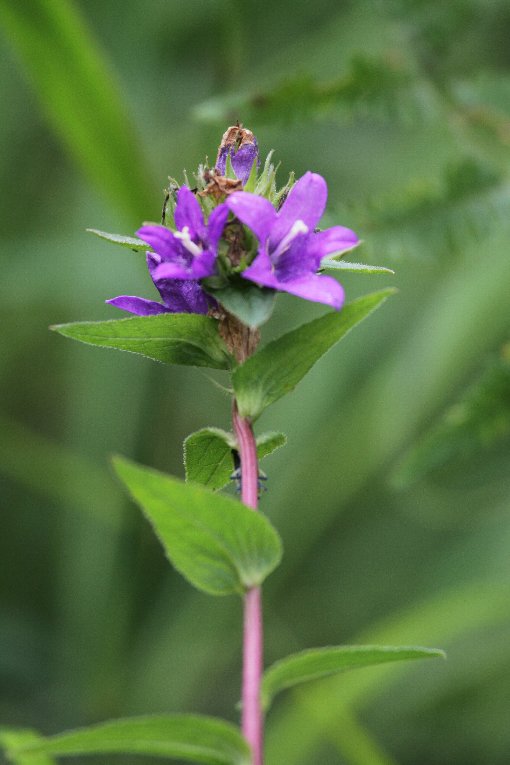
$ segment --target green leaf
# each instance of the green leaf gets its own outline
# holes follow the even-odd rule
[[[62,756],[111,753],[148,755],[183,760],[196,763],[207,763],[211,765],[248,765],[251,761],[249,747],[237,728],[231,724],[215,718],[195,715],[167,715],[116,720],[68,732],[11,748],[11,756],[55,755]],[[44,764],[43,760],[26,759],[27,765]]]
[[[344,306],[340,312],[329,313],[284,335],[267,345],[234,371],[233,376],[233,384],[239,410],[241,416],[255,418],[269,405],[291,391],[312,367],[318,359],[355,326],[384,302],[395,290],[390,288],[364,296]]]
[[[265,708],[269,707],[275,695],[281,691],[295,685],[351,669],[404,660],[441,657],[446,658],[443,650],[409,646],[381,646],[367,645],[365,646],[340,646],[312,649],[291,655],[277,662],[264,673],[262,688],[263,703]]]
[[[0,731],[0,745],[6,750],[9,760],[16,765],[55,765],[55,760],[46,753],[28,751],[15,751],[20,750],[27,746],[30,747],[44,741],[43,737],[34,730],[26,729],[2,728]]]
[[[212,318],[195,314],[161,314],[153,316],[147,316],[97,322],[84,322],[55,325],[50,328],[63,335],[88,344],[133,352],[166,363],[211,367],[219,369],[228,369],[230,365],[230,358],[218,332],[218,322]]]
[[[113,462],[116,472],[153,526],[170,560],[177,570],[196,587],[212,595],[243,593],[245,589],[259,585],[278,564],[281,557],[281,544],[277,533],[266,518],[232,498],[214,493],[200,485],[185,483],[117,456]]]
[[[47,120],[82,170],[96,185],[100,192],[113,201],[124,214],[135,220],[153,206],[156,198],[151,191],[153,182],[147,171],[148,164],[142,152],[132,118],[122,97],[123,89],[112,72],[112,67],[75,3],[33,0],[29,3],[0,0],[1,16],[7,39],[19,55]]]
[[[214,490],[220,489],[228,483],[234,467],[232,451],[236,446],[236,441],[233,434],[217,428],[205,428],[189,435],[184,442],[184,460],[187,480],[202,484]]]
[[[204,428],[188,436],[184,442],[184,460],[187,480],[202,484],[214,490],[219,490],[229,483],[231,475],[235,467],[232,452],[238,447],[233,433],[216,428]],[[258,436],[257,441],[257,452],[259,460],[263,458],[286,443],[286,437],[283,433],[269,432]]]
[[[385,267],[359,263],[355,263],[332,259],[331,258],[327,258],[321,261],[321,269],[338,270],[344,270],[342,271],[370,274],[394,274],[395,272],[391,269]]]
[[[260,435],[256,438],[257,452],[259,460],[270,454],[279,448],[285,445],[287,441],[286,435],[282,433],[274,431],[269,431]]]
[[[87,232],[91,233],[102,239],[129,249],[139,252],[144,252],[150,249],[149,245],[138,238],[115,234],[102,231],[91,228],[86,228]]]
[[[239,284],[229,285],[220,289],[207,289],[225,309],[234,315],[241,321],[252,328],[257,328],[268,320],[273,312],[276,295],[275,290],[261,288],[244,280],[240,279]]]

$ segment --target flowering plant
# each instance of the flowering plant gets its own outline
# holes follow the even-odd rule
[[[108,752],[143,753],[189,761],[233,765],[263,765],[263,721],[276,694],[294,685],[349,669],[381,663],[442,655],[442,651],[412,646],[337,646],[313,649],[292,655],[263,670],[262,583],[280,562],[282,553],[280,537],[266,516],[258,511],[262,475],[258,461],[286,443],[284,434],[272,432],[254,435],[254,422],[268,406],[291,391],[320,357],[386,300],[393,290],[388,288],[345,303],[342,285],[324,270],[370,273],[393,273],[388,269],[339,259],[358,244],[356,233],[342,226],[316,229],[327,204],[327,184],[320,175],[307,171],[297,182],[292,175],[282,189],[276,188],[276,172],[269,155],[261,171],[257,143],[251,132],[236,124],[224,133],[214,168],[199,167],[195,189],[171,181],[165,201],[161,224],[143,224],[134,238],[94,231],[102,238],[146,254],[147,268],[162,301],[124,294],[106,302],[135,316],[100,322],[73,323],[54,327],[59,333],[91,344],[134,352],[164,362],[225,370],[230,376],[232,396],[232,431],[208,427],[190,435],[184,444],[186,479],[185,483],[118,456],[112,461],[118,478],[152,524],[172,564],[192,585],[213,596],[236,594],[243,599],[244,615],[241,696],[241,730],[231,723],[209,717],[183,714],[118,720],[44,739],[36,735],[8,739],[9,756],[16,762],[27,762],[38,754],[49,765],[51,756]],[[333,308],[324,315],[281,336],[259,349],[260,327],[270,318],[278,291]],[[241,500],[218,492],[233,481],[238,485]]]

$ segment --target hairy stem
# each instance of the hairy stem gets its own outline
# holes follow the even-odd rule
[[[263,765],[263,716],[261,707],[260,690],[263,662],[263,633],[261,587],[249,589],[245,594],[244,609],[242,699],[242,731],[253,751],[253,765]],[[258,463],[255,438],[250,420],[239,416],[235,400],[233,406],[233,424],[238,444],[241,467],[241,498],[243,503],[254,510],[258,507]]]

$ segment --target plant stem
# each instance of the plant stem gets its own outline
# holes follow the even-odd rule
[[[263,632],[261,588],[256,586],[245,593],[244,608],[242,699],[242,731],[252,750],[253,756],[252,765],[263,765],[263,716],[261,707],[260,690],[263,665]],[[255,438],[250,420],[239,415],[235,400],[233,406],[233,423],[238,445],[241,467],[241,498],[243,503],[254,510],[258,508],[258,463]]]

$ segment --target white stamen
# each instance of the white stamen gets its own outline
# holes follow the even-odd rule
[[[202,248],[191,240],[190,234],[188,226],[184,226],[182,230],[174,233],[175,238],[179,239],[186,250],[196,257],[202,254]]]
[[[299,235],[308,233],[309,229],[302,219],[297,219],[294,223],[289,231],[283,238],[276,249],[272,254],[273,257],[281,256],[290,246],[293,240]]]

